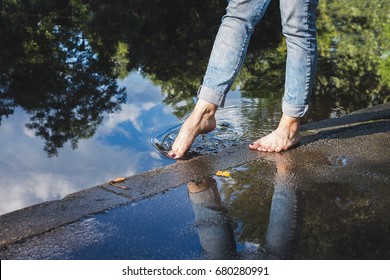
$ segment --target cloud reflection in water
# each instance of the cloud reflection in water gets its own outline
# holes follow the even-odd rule
[[[0,214],[2,214],[41,202],[62,198],[71,193],[106,182],[116,176],[128,176],[171,163],[171,160],[159,156],[148,142],[147,137],[144,132],[165,122],[171,122],[176,119],[168,109],[160,104],[163,98],[160,89],[144,78],[138,73],[134,73],[118,83],[127,88],[128,103],[123,105],[121,111],[106,116],[102,124],[97,130],[93,138],[79,141],[78,148],[74,150],[67,144],[59,152],[58,157],[48,158],[42,149],[45,142],[40,138],[35,137],[34,132],[24,127],[30,117],[19,108],[9,118],[3,119],[0,129],[0,144],[2,148],[0,152]],[[147,115],[147,121],[143,118]]]

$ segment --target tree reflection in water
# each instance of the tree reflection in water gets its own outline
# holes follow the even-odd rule
[[[125,89],[117,89],[116,78],[111,71],[113,63],[110,58],[96,54],[88,42],[83,36],[83,30],[67,14],[66,6],[59,5],[55,3],[50,5],[43,1],[31,5],[25,2],[17,4],[9,1],[3,1],[1,32],[2,48],[1,55],[1,113],[6,116],[10,115],[15,107],[20,106],[31,115],[30,120],[26,125],[27,128],[34,130],[36,135],[45,139],[45,150],[49,156],[56,155],[59,148],[63,147],[64,143],[69,141],[75,149],[79,140],[92,137],[102,119],[103,113],[108,113],[119,109],[119,105],[125,101]]]
[[[26,126],[46,141],[44,149],[52,157],[68,141],[75,149],[79,140],[93,136],[104,115],[118,110],[125,101],[125,89],[118,88],[117,79],[126,77],[131,71],[139,71],[163,90],[167,94],[164,103],[173,107],[175,115],[181,118],[190,111],[207,62],[212,43],[226,2],[222,0],[199,1],[153,0],[145,2],[140,0],[115,2],[99,0],[50,1],[24,1],[2,0],[1,5],[0,30],[0,118],[10,116],[16,107],[21,107],[32,116]],[[387,14],[389,1],[373,0],[368,3],[362,0],[338,1],[320,1],[318,12],[318,29],[320,53],[317,80],[311,110],[307,116],[306,121],[338,116],[365,107],[389,101],[390,25]],[[261,27],[257,30],[252,40],[246,62],[234,86],[243,96],[260,103],[279,100],[283,91],[285,46],[280,30],[278,1],[273,1]],[[250,110],[243,110],[243,115],[255,126],[261,125],[259,117],[263,112],[255,106]],[[269,112],[280,111],[269,102]]]

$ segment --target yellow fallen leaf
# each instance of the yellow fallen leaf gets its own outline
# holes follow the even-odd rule
[[[127,178],[119,177],[115,179],[114,179],[111,181],[110,182],[116,183],[125,181],[126,179]]]
[[[218,176],[229,177],[230,176],[230,172],[226,171],[218,171],[214,174]]]

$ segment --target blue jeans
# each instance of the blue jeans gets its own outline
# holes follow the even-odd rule
[[[315,76],[317,60],[317,46],[315,16],[318,0],[280,0],[280,5],[282,28],[282,32],[286,39],[287,47],[287,53],[285,87],[282,108],[284,114],[291,117],[302,117],[307,111]],[[208,66],[202,85],[199,90],[198,97],[220,107],[224,106],[226,96],[243,63],[251,36],[257,23],[261,20],[271,0],[230,0],[215,40]]]

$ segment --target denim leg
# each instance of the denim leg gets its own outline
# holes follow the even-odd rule
[[[318,4],[318,0],[280,0],[280,4],[282,27],[282,32],[286,39],[287,47],[286,75],[285,80],[285,89],[282,108],[284,114],[291,117],[302,117],[307,111],[315,76],[317,60],[317,50],[316,27],[315,21],[316,17],[316,9]]]
[[[223,108],[226,95],[230,88],[242,65],[246,54],[250,38],[256,25],[263,16],[270,0],[230,0],[226,9],[226,14],[223,16],[221,24],[215,40],[204,79],[201,87],[198,93],[198,97]]]

